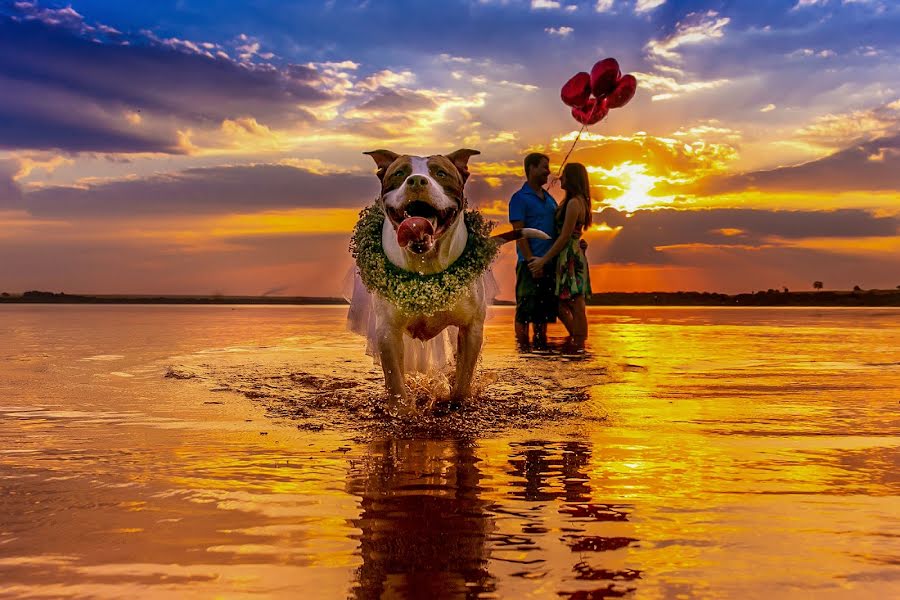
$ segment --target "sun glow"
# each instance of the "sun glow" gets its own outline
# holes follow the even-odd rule
[[[590,174],[600,175],[601,183],[608,189],[621,189],[624,193],[615,197],[609,197],[605,199],[607,204],[621,211],[632,212],[644,208],[650,208],[669,203],[675,198],[671,196],[651,196],[650,193],[658,182],[658,178],[647,173],[647,165],[627,161],[609,169],[593,166],[586,167]]]

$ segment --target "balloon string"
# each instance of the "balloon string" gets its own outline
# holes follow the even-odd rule
[[[563,168],[574,149],[586,127],[586,124],[582,124],[582,126],[577,135],[572,145],[567,153],[564,158],[558,169],[556,178],[559,179]]]

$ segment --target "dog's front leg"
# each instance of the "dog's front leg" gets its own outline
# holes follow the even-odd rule
[[[402,330],[396,327],[385,326],[378,329],[376,333],[379,353],[388,395],[388,411],[393,415],[410,414],[415,412],[415,407],[410,404],[405,385],[403,367],[403,351]]]
[[[450,399],[452,404],[460,406],[470,394],[472,380],[483,340],[483,321],[479,320],[468,325],[459,327],[457,356],[456,361],[456,377]]]

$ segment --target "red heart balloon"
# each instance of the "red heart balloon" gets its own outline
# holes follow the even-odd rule
[[[584,125],[592,125],[603,119],[608,114],[608,108],[606,99],[597,100],[596,98],[591,98],[582,106],[572,108],[572,115],[575,120]]]
[[[595,104],[591,111],[590,115],[589,124],[593,124],[598,122],[607,116],[609,109],[607,99],[603,98],[604,99],[597,99]]]
[[[562,88],[561,93],[561,98],[564,103],[569,106],[576,107],[584,105],[590,97],[591,91],[591,76],[586,72],[579,72],[567,81]]]
[[[623,106],[629,102],[633,97],[635,93],[637,84],[636,78],[630,74],[626,74],[620,78],[614,90],[607,96],[608,108],[618,108]]]
[[[613,58],[606,58],[596,63],[593,67],[590,74],[591,84],[591,89],[594,95],[599,98],[607,95],[614,90],[621,74],[618,62]]]

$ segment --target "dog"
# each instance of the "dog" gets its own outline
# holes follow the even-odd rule
[[[447,154],[424,157],[404,155],[381,149],[365,153],[375,161],[382,189],[377,204],[385,215],[382,233],[382,243],[386,258],[398,268],[426,275],[442,272],[455,262],[464,251],[469,236],[464,217],[467,202],[463,189],[469,176],[468,163],[472,156],[480,154],[478,150],[462,149]],[[458,328],[454,383],[450,393],[449,404],[451,409],[459,408],[470,394],[472,377],[481,351],[487,299],[479,277],[475,279],[452,307],[431,315],[408,315],[377,294],[373,294],[373,308],[378,316],[375,336],[388,395],[389,410],[395,414],[416,413],[414,402],[410,403],[404,381],[402,335],[407,334],[415,339],[430,340],[450,325]],[[547,234],[536,229],[522,228],[489,238],[499,244],[523,238],[550,239]]]

